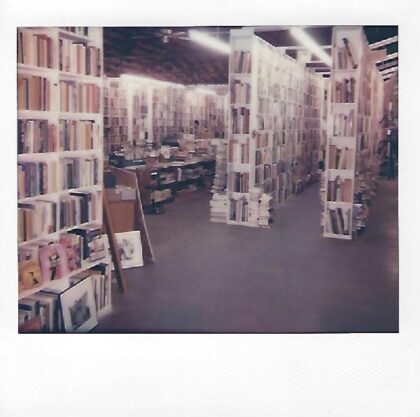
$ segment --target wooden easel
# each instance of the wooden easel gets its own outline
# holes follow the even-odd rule
[[[112,167],[106,168],[115,175],[116,185],[122,185],[136,189],[136,195],[133,230],[139,230],[140,232],[144,264],[152,263],[155,259],[151,245],[142,207],[138,182],[136,173],[124,169]],[[114,264],[116,277],[119,289],[124,293],[127,289],[127,282],[123,271],[118,252],[118,246],[116,241],[114,224],[106,191],[104,189],[104,223],[108,237],[112,260]]]
[[[103,210],[104,224],[108,238],[112,260],[114,265],[115,272],[117,283],[119,288],[122,292],[126,292],[127,288],[127,283],[122,267],[118,251],[118,247],[115,235],[115,229],[113,224],[112,217],[107,196],[106,191],[104,189],[103,198]]]

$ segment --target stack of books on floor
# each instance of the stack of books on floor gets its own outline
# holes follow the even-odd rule
[[[218,140],[216,146],[216,155],[215,174],[212,189],[212,193],[219,193],[224,192],[226,188],[227,176],[227,141],[223,140]]]
[[[273,221],[272,215],[273,209],[273,199],[271,195],[264,193],[261,196],[259,206],[259,215],[258,222],[259,226],[264,227],[269,227],[270,225]]]
[[[226,194],[214,193],[212,198],[210,202],[210,222],[226,223],[227,205],[227,198]]]

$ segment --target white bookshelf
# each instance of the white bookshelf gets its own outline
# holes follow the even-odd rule
[[[383,82],[361,26],[344,26],[333,28],[333,45],[332,54],[333,62],[329,95],[330,99],[327,129],[326,154],[326,162],[324,176],[324,208],[322,217],[323,235],[325,237],[351,240],[359,229],[365,227],[368,210],[367,206],[374,192],[377,167],[375,153],[376,145],[382,134],[379,122],[382,117],[383,89]],[[342,193],[348,195],[346,203],[337,201]],[[342,163],[345,158],[345,167]]]
[[[283,52],[256,36],[251,28],[231,30],[231,54],[229,64],[229,80],[230,92],[228,126],[228,174],[226,223],[255,227],[267,225],[266,218],[271,218],[271,208],[300,190],[313,179],[317,172],[318,151],[320,139],[320,115],[323,81],[321,77],[305,69],[304,63],[294,60]],[[234,184],[238,175],[246,173],[248,186],[241,190]],[[260,191],[260,197],[251,198],[250,193],[256,188]],[[244,209],[239,221],[236,210],[238,205]],[[262,199],[266,202],[261,204],[261,194],[270,197]],[[241,155],[241,151],[246,153],[246,161]],[[240,120],[247,120],[244,125]]]
[[[18,163],[43,162],[57,165],[55,170],[48,171],[48,184],[56,183],[54,187],[44,194],[19,197],[17,203],[28,203],[44,200],[55,202],[57,211],[55,229],[52,233],[46,233],[18,243],[18,249],[41,242],[58,240],[60,234],[81,226],[87,226],[93,224],[102,224],[103,123],[102,105],[103,83],[103,43],[102,28],[88,28],[89,34],[86,36],[56,27],[46,28],[19,28],[23,33],[34,35],[32,39],[38,39],[38,34],[49,38],[51,48],[49,52],[39,52],[40,56],[49,57],[51,68],[38,66],[33,63],[18,62],[17,69],[18,77],[45,77],[49,82],[49,97],[50,105],[49,109],[39,110],[26,109],[18,108],[17,116],[19,120],[39,122],[45,120],[55,129],[56,146],[53,151],[27,153],[24,148],[20,150],[26,153],[18,153]],[[61,227],[60,210],[60,199],[74,191],[85,191],[96,193],[98,197],[95,212],[89,222]],[[69,189],[64,188],[63,165],[66,158],[75,158],[81,161],[91,158],[97,158],[96,182],[86,180],[81,171],[79,186]],[[85,62],[74,72],[62,71],[59,67],[60,44],[64,40],[83,44],[79,47],[97,56],[88,63],[81,57],[79,62]],[[60,140],[60,122],[64,123],[70,120],[79,129],[81,122],[92,128],[92,137],[86,132],[85,143],[90,143],[81,150],[82,138],[79,134],[82,130],[76,130],[72,142],[74,149],[68,150],[63,147],[64,142]],[[67,275],[56,281],[52,281],[28,290],[24,290],[19,293],[19,299],[29,296],[47,287],[65,287],[69,285],[70,277],[75,275],[100,263],[107,263],[109,259],[105,258],[94,262],[82,262],[82,267],[78,270],[72,271]],[[82,105],[96,111],[92,112],[78,111],[63,111],[62,82],[72,82],[85,96],[78,102],[74,102],[74,107],[78,109]],[[25,54],[17,57],[20,62],[23,55],[25,61],[30,61],[34,59],[34,54],[30,52],[30,48],[25,48]],[[85,74],[88,72],[98,73],[94,76]],[[97,63],[98,67],[92,65],[88,71],[89,64]],[[31,38],[27,38],[26,42],[32,42]],[[22,90],[18,90],[18,94],[22,94]],[[68,59],[75,59],[74,55]],[[73,99],[69,98],[70,105]]]

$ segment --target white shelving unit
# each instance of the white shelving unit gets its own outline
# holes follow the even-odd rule
[[[361,26],[346,26],[333,28],[333,65],[331,75],[329,112],[328,118],[326,150],[326,163],[324,177],[324,209],[322,218],[323,236],[340,239],[351,240],[358,229],[365,227],[368,210],[367,205],[374,192],[375,184],[375,154],[376,145],[381,136],[380,120],[382,116],[383,82]]]
[[[38,58],[30,47],[30,43],[25,44],[25,50],[18,58],[19,63],[17,67],[18,77],[44,77],[49,83],[49,108],[32,110],[33,105],[25,106],[18,102],[17,120],[48,121],[49,128],[55,131],[55,148],[53,152],[18,153],[18,163],[33,162],[45,162],[56,166],[55,171],[49,171],[48,183],[53,184],[51,191],[44,194],[19,197],[18,203],[29,203],[41,200],[47,200],[56,204],[56,222],[51,233],[46,233],[18,243],[18,249],[43,241],[58,241],[60,233],[82,226],[94,224],[102,225],[103,159],[103,116],[102,112],[103,70],[103,43],[102,28],[88,28],[88,37],[62,28],[50,27],[46,28],[19,28],[27,37],[25,42],[32,42],[31,36],[37,42],[40,37],[49,43],[49,49],[38,45]],[[60,210],[60,199],[74,191],[87,191],[98,195],[96,208],[89,222],[61,227]],[[70,189],[64,189],[63,164],[66,158],[97,159],[96,182],[86,183],[82,186]],[[59,70],[59,56],[62,51],[62,43],[67,41],[82,44],[85,51],[98,54],[96,58],[79,68],[85,72],[96,72],[96,68],[91,66],[89,71],[85,68],[94,63],[98,63],[96,76]],[[78,130],[75,134],[72,150],[65,149],[61,140],[60,123],[71,121],[85,123],[92,128],[93,140],[85,139],[92,144],[87,146],[90,149],[80,149],[82,139]],[[42,285],[19,293],[19,299],[29,296],[48,286],[58,288],[69,287],[69,278],[100,263],[108,263],[108,258],[92,262],[82,262],[82,267],[55,281],[49,281]],[[78,111],[82,105],[90,108],[93,112],[63,111],[64,89],[62,82],[74,82],[80,98],[69,97],[69,103]],[[32,62],[42,56],[51,67],[38,66],[41,62]],[[18,96],[24,94],[24,88],[29,82],[18,90]],[[31,92],[35,97],[43,93],[39,91]],[[69,59],[76,59],[74,54]]]
[[[317,172],[318,151],[320,139],[320,115],[323,81],[321,77],[306,70],[304,64],[291,58],[282,51],[256,36],[252,28],[245,28],[231,31],[231,53],[229,65],[230,106],[228,124],[228,174],[226,223],[253,227],[268,226],[272,208],[291,195],[298,192],[313,179]],[[260,197],[255,193],[250,192],[255,189],[259,190]],[[268,196],[261,199],[261,194]]]

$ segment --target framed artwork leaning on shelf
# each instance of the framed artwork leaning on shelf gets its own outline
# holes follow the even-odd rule
[[[61,294],[60,299],[64,326],[67,333],[76,332],[81,333],[88,332],[98,324],[92,285],[90,279],[85,278]]]

